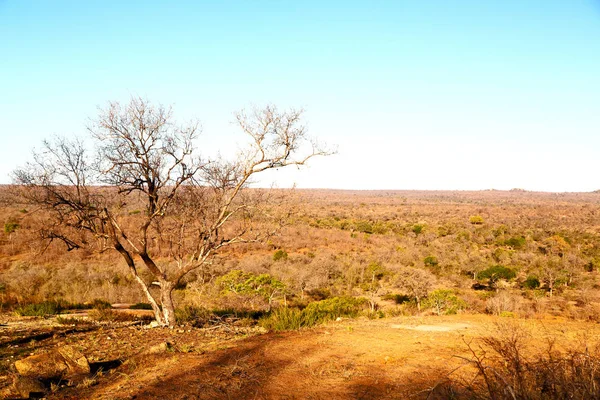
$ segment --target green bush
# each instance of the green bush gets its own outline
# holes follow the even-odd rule
[[[417,235],[418,235],[422,233],[424,229],[424,225],[420,224],[416,224],[412,226],[412,231]]]
[[[356,317],[359,313],[365,303],[365,299],[346,296],[342,297],[336,297],[316,302],[311,303],[303,310],[310,319],[315,318],[319,322],[325,322],[329,320],[334,320],[339,317]]]
[[[33,303],[18,307],[15,309],[15,313],[20,316],[40,316],[55,315],[69,308],[69,303],[62,300],[53,300],[51,301],[46,301],[39,303]]]
[[[6,222],[4,225],[4,231],[6,234],[10,234],[14,232],[19,228],[19,224],[15,222]]]
[[[505,267],[501,265],[496,265],[488,268],[482,271],[477,274],[478,280],[489,279],[490,283],[494,283],[501,279],[507,280],[508,281],[516,277],[516,271],[512,269]]]
[[[484,220],[482,216],[478,215],[474,215],[469,218],[469,222],[472,224],[476,225],[480,225],[484,223]]]
[[[540,282],[538,278],[534,276],[529,276],[522,284],[523,287],[527,289],[535,289],[539,288],[541,283]]]
[[[411,297],[407,295],[399,294],[387,294],[383,296],[382,297],[383,300],[391,300],[395,302],[397,304],[402,304],[407,303],[411,301]]]
[[[288,256],[288,254],[285,250],[281,250],[281,249],[275,252],[273,256],[273,261],[277,262],[278,261],[283,260],[287,260]]]
[[[357,221],[355,225],[357,231],[364,233],[370,234],[374,233],[373,228],[373,226],[370,222],[366,221]]]
[[[464,309],[466,304],[463,300],[456,296],[452,290],[446,289],[439,289],[430,293],[424,303],[426,308],[431,308],[435,311],[437,315],[443,315],[456,314],[460,310]]]
[[[152,308],[151,304],[147,303],[139,302],[141,303],[136,303],[132,305],[129,307],[130,309],[139,310],[152,310]]]
[[[309,327],[314,325],[306,321],[303,311],[297,308],[289,308],[285,307],[273,310],[269,316],[261,319],[259,322],[260,326],[270,331],[274,331],[297,330],[304,327]]]
[[[432,256],[426,256],[423,261],[425,265],[425,266],[434,267],[438,266],[439,262],[437,258],[438,257]]]
[[[505,245],[513,248],[514,249],[521,249],[525,246],[526,242],[526,241],[525,237],[521,236],[516,236],[508,239],[504,241]]]
[[[89,304],[93,309],[102,310],[107,309],[111,309],[112,307],[111,303],[102,299],[95,299]]]
[[[274,331],[295,330],[302,328],[314,326],[318,324],[337,319],[339,317],[357,317],[365,303],[365,299],[350,297],[335,297],[333,298],[311,303],[307,307],[302,310],[298,308],[281,308],[273,310],[270,314],[259,321],[260,325],[266,329]]]

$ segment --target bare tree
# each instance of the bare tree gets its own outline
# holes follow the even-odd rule
[[[86,148],[86,142],[59,138],[44,142],[43,151],[34,153],[33,161],[13,173],[15,182],[20,185],[26,198],[50,212],[52,219],[42,231],[43,238],[49,241],[60,240],[70,250],[86,247],[101,251],[113,250],[119,253],[125,261],[132,275],[152,306],[157,320],[163,326],[174,326],[175,318],[172,294],[175,287],[191,272],[208,265],[219,250],[235,243],[262,241],[277,228],[272,219],[264,219],[274,198],[273,191],[247,189],[250,180],[266,170],[304,164],[314,156],[330,154],[309,138],[301,121],[302,111],[281,111],[271,106],[237,114],[237,123],[249,139],[248,145],[234,160],[216,159],[200,159],[194,145],[200,131],[196,122],[181,126],[174,123],[171,109],[153,106],[146,100],[134,98],[126,105],[111,103],[101,111],[88,129],[92,150]],[[152,279],[143,279],[139,267],[145,267]]]

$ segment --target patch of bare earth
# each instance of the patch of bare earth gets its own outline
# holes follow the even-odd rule
[[[71,344],[86,354],[92,364],[108,366],[85,384],[59,389],[48,397],[54,399],[318,399],[377,399],[426,398],[430,389],[444,382],[448,373],[468,375],[474,373],[461,357],[469,357],[468,343],[478,347],[479,338],[493,334],[496,324],[506,323],[510,319],[479,315],[463,315],[443,317],[404,317],[376,320],[345,320],[317,328],[298,332],[259,334],[254,329],[229,327],[216,329],[148,329],[132,326],[100,326],[92,331],[61,334],[33,343],[32,353],[63,344]],[[545,337],[558,337],[568,342],[599,337],[600,329],[597,324],[557,320],[521,320],[514,322],[524,326],[531,335],[531,344],[541,343]],[[166,341],[172,344],[167,351],[147,351]],[[123,364],[110,366],[110,360],[121,360]]]

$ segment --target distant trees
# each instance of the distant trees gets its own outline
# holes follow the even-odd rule
[[[163,326],[174,326],[175,319],[172,291],[191,272],[210,264],[212,257],[229,244],[262,241],[278,226],[267,209],[274,199],[269,191],[246,190],[252,179],[266,170],[304,164],[313,157],[330,153],[308,137],[299,110],[281,111],[272,106],[236,114],[238,125],[250,141],[235,159],[201,158],[197,152],[196,141],[200,132],[198,122],[180,125],[173,120],[172,109],[153,105],[144,99],[134,98],[127,104],[111,103],[101,111],[88,130],[89,140],[57,138],[43,142],[42,151],[33,153],[33,160],[14,172],[14,181],[23,189],[22,194],[30,202],[48,211],[51,217],[40,230],[45,241],[61,241],[68,251],[85,247],[100,251],[112,250],[119,254],[126,263],[132,276],[152,306],[157,321]],[[140,271],[142,266],[151,279],[144,278]],[[166,262],[159,258],[161,252],[167,255]],[[270,223],[258,220],[267,216]],[[158,287],[158,294],[151,288]]]

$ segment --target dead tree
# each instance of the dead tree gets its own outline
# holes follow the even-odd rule
[[[174,326],[175,320],[172,291],[192,271],[206,267],[220,250],[232,244],[264,240],[273,230],[264,217],[274,198],[272,190],[247,189],[253,177],[267,170],[304,164],[313,157],[330,153],[309,138],[301,121],[302,111],[291,110],[283,112],[272,106],[237,114],[237,122],[249,139],[248,144],[234,160],[199,158],[195,145],[199,132],[198,123],[179,126],[173,120],[171,110],[161,106],[155,107],[145,100],[134,97],[128,104],[110,103],[88,127],[89,141],[58,139],[44,142],[42,152],[34,152],[32,162],[14,172],[14,180],[22,190],[25,198],[49,212],[51,219],[42,230],[44,240],[61,242],[70,250],[86,247],[101,251],[117,251],[125,261],[131,274],[152,306],[157,321],[164,326]],[[151,282],[140,275],[140,268],[146,268],[152,277]]]

